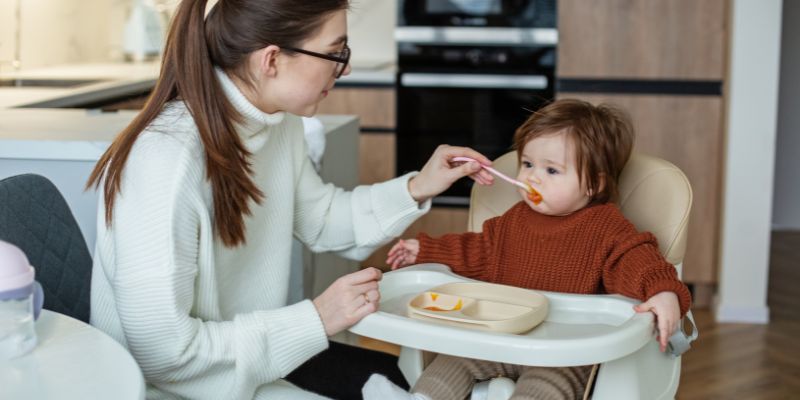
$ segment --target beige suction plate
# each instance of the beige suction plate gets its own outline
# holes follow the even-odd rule
[[[421,293],[409,301],[407,309],[408,317],[472,329],[518,334],[529,331],[544,320],[548,312],[548,301],[545,296],[534,291],[510,286],[479,282],[446,283]]]

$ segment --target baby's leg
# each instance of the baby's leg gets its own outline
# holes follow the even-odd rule
[[[518,380],[511,400],[535,399],[556,400],[565,400],[582,399],[585,388],[592,369],[591,365],[589,366],[567,367],[523,367]]]
[[[411,392],[422,394],[433,400],[462,400],[470,394],[474,385],[475,381],[480,381],[500,376],[517,377],[512,375],[514,372],[510,365],[486,361],[455,357],[446,355],[438,355],[430,365],[426,368]]]

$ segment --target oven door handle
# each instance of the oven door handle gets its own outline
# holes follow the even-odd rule
[[[548,78],[543,75],[527,75],[461,74],[423,73],[402,73],[400,79],[400,85],[406,87],[452,88],[508,89],[537,89],[539,90],[548,88]]]

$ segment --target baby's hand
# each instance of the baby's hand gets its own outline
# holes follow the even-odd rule
[[[386,264],[391,265],[391,269],[395,270],[415,263],[419,250],[419,241],[415,239],[402,240],[401,238],[389,251],[387,257]]]
[[[644,312],[651,311],[655,314],[659,334],[657,339],[660,344],[660,350],[664,352],[670,337],[677,329],[680,318],[680,308],[677,295],[673,292],[665,291],[654,295],[645,302],[634,307],[635,312]]]

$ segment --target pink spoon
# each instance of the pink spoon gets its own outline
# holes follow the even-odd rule
[[[504,180],[523,189],[528,192],[528,198],[536,204],[539,204],[542,200],[541,194],[537,192],[534,188],[527,184],[519,181],[515,179],[509,177],[493,168],[479,163],[483,169],[485,169],[491,173]],[[452,157],[452,161],[461,162],[477,162],[477,160],[467,157],[458,156],[453,158]]]

